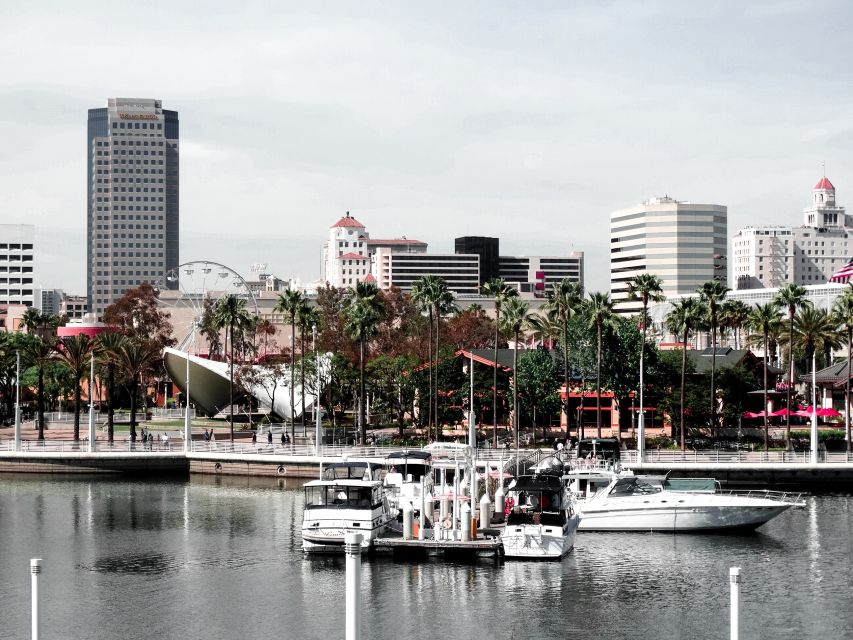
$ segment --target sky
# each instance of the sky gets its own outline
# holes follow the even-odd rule
[[[264,263],[279,276],[311,281],[320,276],[320,256],[330,226],[348,210],[376,237],[406,236],[428,242],[431,251],[453,252],[453,238],[464,235],[498,236],[502,255],[562,255],[573,250],[586,252],[586,289],[606,291],[609,285],[609,213],[657,195],[729,206],[729,236],[745,225],[799,224],[824,162],[842,205],[853,206],[853,37],[853,4],[844,1],[442,2],[194,2],[147,0],[143,3],[74,2],[0,3],[0,222],[36,224],[36,267],[42,286],[85,294],[86,109],[106,106],[108,97],[157,98],[180,116],[180,259],[220,261],[247,276],[251,264]]]

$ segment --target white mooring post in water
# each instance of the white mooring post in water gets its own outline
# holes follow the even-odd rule
[[[739,596],[741,577],[741,569],[738,567],[730,567],[730,574],[731,597],[730,610],[730,640],[739,640]]]
[[[90,370],[88,390],[89,398],[88,431],[88,445],[89,452],[94,452],[96,447],[96,439],[95,416],[94,402],[95,356],[93,350],[90,360]]]
[[[38,640],[39,636],[39,610],[38,587],[38,577],[42,569],[42,559],[35,558],[30,560],[31,576],[32,607],[31,611],[32,625],[32,640]]]
[[[345,536],[346,570],[346,619],[345,640],[361,640],[361,546],[362,534],[347,532]]]

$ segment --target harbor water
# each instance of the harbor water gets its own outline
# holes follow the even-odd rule
[[[306,558],[301,551],[301,483],[241,478],[195,477],[185,482],[0,476],[0,638],[29,638],[30,591],[29,558],[42,556],[45,568],[41,577],[42,639],[187,639],[288,638],[329,640],[344,637],[344,558]],[[827,495],[806,498],[806,508],[789,510],[754,533],[742,535],[702,535],[578,533],[575,550],[562,562],[521,562],[454,564],[432,561],[412,563],[382,558],[365,558],[363,571],[364,639],[379,640],[413,637],[448,638],[510,638],[635,639],[728,639],[729,566],[742,566],[741,638],[853,638],[851,595],[853,520],[853,497]]]

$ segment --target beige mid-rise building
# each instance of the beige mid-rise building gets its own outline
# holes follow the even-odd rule
[[[662,278],[664,296],[672,296],[692,293],[705,282],[716,279],[726,282],[727,252],[727,207],[722,205],[685,203],[667,196],[653,198],[637,206],[613,212],[610,221],[611,239],[610,260],[611,294],[617,311],[625,313],[638,312],[642,307],[638,301],[628,301],[628,282],[641,273],[649,273]]]

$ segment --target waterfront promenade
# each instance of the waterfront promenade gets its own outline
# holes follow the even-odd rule
[[[222,440],[211,442],[193,439],[187,452],[177,430],[168,430],[168,443],[156,438],[152,444],[96,441],[94,451],[89,451],[89,442],[60,439],[43,441],[23,440],[19,451],[15,451],[13,440],[0,440],[0,472],[80,473],[105,472],[149,475],[197,473],[202,474],[312,478],[317,476],[320,465],[343,457],[372,459],[380,462],[400,446],[322,446],[319,455],[312,442],[302,441],[291,444]],[[677,450],[648,450],[642,463],[638,460],[636,451],[625,450],[621,453],[623,466],[638,473],[671,473],[676,476],[713,477],[726,486],[797,486],[818,488],[822,490],[848,490],[853,487],[853,454],[821,451],[817,463],[810,462],[810,452],[697,450],[684,452]],[[555,452],[550,449],[498,449],[484,448],[477,451],[479,465],[496,466],[503,462],[505,470],[513,472],[516,458],[530,463]]]

